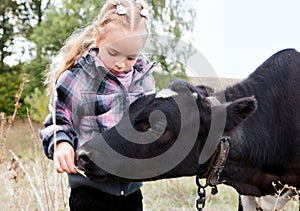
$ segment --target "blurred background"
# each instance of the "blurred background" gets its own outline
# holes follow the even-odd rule
[[[0,133],[0,184],[2,188],[0,206],[1,210],[68,210],[68,191],[66,174],[58,175],[53,169],[51,161],[46,159],[42,152],[38,132],[48,111],[49,98],[43,85],[44,76],[51,60],[56,54],[66,39],[74,30],[78,30],[95,19],[104,0],[1,0],[0,9]],[[154,73],[158,90],[167,86],[173,78],[178,77],[188,80],[195,84],[203,83],[218,89],[235,83],[245,78],[270,56],[280,50],[286,48],[300,49],[300,39],[299,14],[300,1],[296,0],[277,1],[271,0],[258,1],[218,0],[148,0],[150,15],[151,38],[144,53],[152,60],[156,60],[162,68]],[[146,183],[143,189],[146,210],[195,210],[195,203],[197,189],[193,178],[183,178]],[[234,189],[222,185],[217,196],[207,195],[207,210],[237,210],[237,194]],[[297,203],[291,203],[286,210],[297,210]]]
[[[241,79],[245,78],[270,56],[281,49],[288,48],[300,49],[300,27],[298,27],[300,2],[296,0],[278,1],[267,0],[263,1],[256,0],[243,2],[236,0],[229,0],[225,1],[217,0],[208,1],[202,0],[186,0],[182,1],[158,0],[147,1],[150,7],[151,39],[149,44],[150,48],[145,52],[150,58],[161,64],[162,70],[154,73],[158,89],[165,88],[174,77],[191,78],[196,83],[208,81],[213,77],[229,79],[229,83],[234,79]],[[26,84],[21,102],[26,105],[19,111],[19,117],[24,117],[25,108],[29,108],[33,119],[40,122],[44,119],[48,102],[43,85],[44,75],[51,60],[63,44],[65,40],[75,30],[81,28],[95,19],[104,0],[2,0],[0,7],[0,105],[0,111],[9,114],[13,112],[13,103],[24,73],[30,81]],[[196,54],[197,68],[188,69],[188,59]],[[199,81],[196,77],[201,77],[205,79]]]

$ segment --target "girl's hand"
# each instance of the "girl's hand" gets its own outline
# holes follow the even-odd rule
[[[77,173],[76,168],[75,170],[74,155],[74,150],[72,146],[67,142],[61,142],[59,143],[58,143],[54,150],[54,154],[53,158],[54,166],[55,170],[59,173],[67,172],[68,173]]]

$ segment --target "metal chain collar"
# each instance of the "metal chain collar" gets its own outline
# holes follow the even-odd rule
[[[196,201],[196,207],[198,211],[203,211],[205,204],[206,194],[206,190],[204,189],[208,186],[212,186],[211,192],[214,196],[218,191],[217,188],[216,184],[217,185],[223,182],[219,181],[219,177],[224,167],[229,151],[229,141],[230,137],[225,136],[220,138],[220,142],[217,151],[215,152],[213,157],[210,163],[210,167],[211,169],[206,173],[208,173],[206,181],[206,182],[203,186],[200,182],[200,175],[196,175],[196,182],[198,189],[198,198]]]
[[[196,207],[198,211],[203,211],[203,210],[205,206],[206,192],[205,188],[208,186],[207,183],[203,185],[200,182],[200,178],[197,174],[196,178],[196,182],[198,189],[197,191],[198,195],[198,199],[196,201]]]

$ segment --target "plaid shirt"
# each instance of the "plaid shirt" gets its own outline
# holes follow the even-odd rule
[[[51,114],[48,115],[44,123],[45,129],[41,130],[40,135],[43,142],[44,152],[48,158],[52,158],[53,154],[54,138],[54,131],[56,131],[56,142],[67,141],[76,149],[89,139],[94,131],[101,132],[114,126],[119,122],[130,103],[131,103],[141,96],[150,94],[155,92],[155,82],[151,72],[154,63],[150,63],[142,56],[140,56],[133,68],[131,82],[128,87],[124,86],[117,77],[108,71],[102,64],[98,62],[95,56],[91,52],[86,56],[81,58],[75,66],[70,70],[65,71],[59,78],[56,89],[58,97],[56,103],[56,124],[54,126]]]

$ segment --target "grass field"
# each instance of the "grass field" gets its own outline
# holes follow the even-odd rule
[[[68,199],[69,191],[66,174],[59,174],[54,171],[51,161],[46,158],[41,149],[41,142],[38,137],[39,130],[43,126],[33,122],[33,129],[27,120],[16,120],[13,125],[6,142],[6,152],[4,162],[0,164],[0,200],[0,210],[50,210],[48,211],[68,210]],[[146,182],[142,189],[144,197],[144,206],[146,211],[175,211],[196,210],[195,205],[195,201],[197,198],[197,188],[194,177],[186,177],[184,178],[162,180],[151,182]],[[205,210],[210,211],[226,211],[237,210],[238,205],[238,196],[235,190],[229,186],[221,185],[218,186],[219,192],[217,195],[210,195],[210,189],[207,190],[207,196]],[[287,211],[297,210],[298,206],[296,202],[292,201],[283,209]],[[223,83],[224,87],[238,80],[230,80]],[[207,79],[211,84],[205,83],[213,87],[215,82]],[[197,80],[195,83],[200,84]]]
[[[58,174],[53,169],[52,162],[45,158],[41,150],[41,143],[33,137],[38,136],[38,131],[42,126],[34,123],[36,134],[31,134],[30,126],[26,121],[18,120],[13,126],[10,135],[7,140],[7,149],[5,162],[0,165],[0,184],[1,188],[0,197],[0,210],[59,210],[68,210],[68,201],[69,189],[67,186],[67,179],[66,174]],[[144,183],[143,190],[145,211],[179,211],[196,210],[195,205],[195,201],[197,198],[197,188],[194,177],[187,177],[183,178],[171,179]],[[219,191],[217,195],[211,195],[208,187],[205,210],[210,211],[226,211],[237,210],[238,196],[235,190],[229,186],[222,185],[218,186]],[[291,201],[284,210],[288,211],[297,210],[297,202]],[[13,157],[13,152],[16,157]]]
[[[32,133],[29,123],[25,120],[17,120],[13,125],[6,143],[6,158],[4,163],[0,164],[0,184],[1,188],[0,197],[0,206],[1,210],[68,210],[68,202],[69,189],[67,186],[67,179],[66,174],[57,174],[53,169],[52,162],[45,158],[41,149],[41,142],[35,138],[42,125],[38,124],[34,124],[35,134]],[[162,180],[145,183],[142,189],[144,197],[144,202],[145,210],[195,210],[195,200],[197,197],[197,188],[194,177],[185,177],[176,179]],[[237,195],[232,188],[224,186],[220,186],[218,195],[212,196],[208,189],[207,192],[206,210],[219,210],[226,207],[230,210],[237,206]]]

